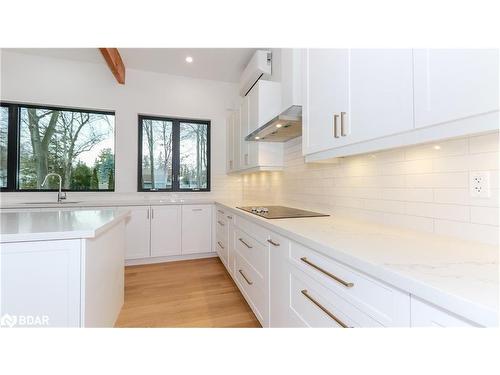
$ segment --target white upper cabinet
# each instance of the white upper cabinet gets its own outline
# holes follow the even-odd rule
[[[303,103],[303,153],[307,155],[316,152],[329,149],[336,146],[337,140],[334,135],[334,116],[348,110],[348,49],[310,49],[304,50],[303,67],[304,80],[302,97]]]
[[[232,116],[233,136],[232,142],[233,144],[233,153],[234,157],[233,166],[234,164],[233,170],[236,171],[242,167],[240,162],[241,158],[242,135],[241,128],[241,124],[240,109],[234,111]]]
[[[457,120],[499,110],[499,53],[497,49],[416,49],[414,55],[415,127],[419,128]]]
[[[234,129],[234,123],[233,118],[234,114],[232,113],[227,116],[226,123],[226,155],[227,153],[226,160],[226,169],[228,173],[232,172],[235,168],[234,159],[235,159],[234,148],[234,141],[233,143],[234,135],[233,133]]]
[[[308,154],[413,129],[412,51],[408,49],[360,49],[356,50],[338,49],[312,49],[305,52],[304,72],[305,76],[303,121],[304,125],[304,153]]]
[[[249,122],[248,129],[250,133],[262,126],[267,122],[281,113],[281,86],[279,82],[259,80],[250,91],[247,95],[249,102]]]
[[[227,121],[228,133],[231,132],[233,137],[227,137],[227,141],[233,144],[226,147],[233,150],[233,169],[227,168],[228,173],[233,172],[265,170],[274,170],[283,168],[283,143],[254,142],[245,140],[246,136],[279,114],[281,100],[280,83],[276,82],[259,80],[246,96],[242,98],[240,106]]]
[[[281,110],[282,112],[295,105],[302,105],[302,49],[281,49],[280,63],[281,71]]]
[[[171,205],[173,206],[159,206],[151,207],[151,256],[168,256],[181,254],[181,206]]]
[[[351,49],[349,55],[349,82],[348,86],[349,98],[349,108],[345,117],[345,126],[350,128],[347,135],[340,138],[342,144],[363,141],[410,130],[413,128],[412,49]]]
[[[498,128],[498,67],[498,50],[422,50],[400,49],[311,49],[303,52],[303,153],[309,162],[382,150],[494,130]]]

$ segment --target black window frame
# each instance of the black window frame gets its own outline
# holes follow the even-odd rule
[[[137,178],[137,192],[211,192],[211,120],[206,120],[182,118],[165,116],[149,115],[140,114],[138,117],[138,155]],[[159,189],[143,189],[142,173],[143,151],[142,147],[143,143],[143,120],[167,121],[172,123],[172,187]],[[179,178],[180,170],[180,123],[192,123],[206,125],[207,129],[207,188],[180,188]]]
[[[7,148],[8,152],[7,161],[7,187],[0,188],[0,192],[13,192],[17,193],[28,192],[32,193],[35,192],[57,192],[59,189],[19,189],[19,174],[20,152],[20,108],[33,108],[45,110],[70,111],[108,115],[114,116],[116,121],[116,117],[115,111],[107,111],[69,107],[46,105],[30,104],[14,102],[7,102],[1,101],[0,106],[9,108],[8,129],[8,139]],[[63,189],[61,191],[70,192],[114,192],[116,187],[116,179],[115,184],[112,189],[89,189],[85,190]],[[116,122],[115,123],[113,133],[114,155],[113,170],[116,177]]]

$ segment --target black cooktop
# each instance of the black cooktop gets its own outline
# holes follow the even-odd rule
[[[236,207],[239,209],[255,214],[255,215],[269,219],[299,218],[312,217],[320,217],[331,216],[325,214],[282,206],[249,206],[245,207]]]

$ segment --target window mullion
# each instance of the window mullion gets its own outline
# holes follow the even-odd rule
[[[173,121],[172,130],[173,134],[172,135],[173,139],[172,150],[172,174],[173,178],[172,185],[172,191],[180,191],[180,183],[179,179],[180,175],[180,123],[177,119]]]

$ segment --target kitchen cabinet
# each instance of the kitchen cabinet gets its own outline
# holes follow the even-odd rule
[[[207,253],[213,251],[212,246],[212,205],[182,205],[182,254]]]
[[[181,254],[181,222],[182,218],[181,211],[181,206],[173,205],[168,205],[164,206],[151,206],[151,257],[179,255]]]
[[[125,227],[126,225],[125,244],[125,255],[126,259],[132,259],[145,258],[150,256],[150,206],[130,206],[125,208],[130,210],[131,214],[126,220]]]
[[[233,154],[234,158],[233,167],[233,171],[237,171],[242,168],[241,164],[241,160],[243,136],[244,136],[241,131],[241,113],[239,108],[233,112],[232,120],[233,130],[233,137],[231,141],[233,144]]]
[[[499,73],[499,49],[417,49],[413,51],[414,63],[415,127],[420,128],[457,120],[499,110],[499,95],[498,91]],[[474,132],[473,127],[470,132]]]
[[[303,119],[304,139],[304,153],[308,154],[356,143],[410,130],[413,126],[412,51],[408,49],[352,49],[312,49],[305,52],[305,86]]]
[[[498,92],[498,50],[469,50],[353,49],[309,49],[302,52],[303,81],[302,86],[303,116],[303,153],[307,162],[323,161],[328,159],[435,141],[489,131],[497,130],[499,117]]]
[[[234,139],[234,120],[233,122],[234,113],[232,113],[227,116],[226,121],[226,169],[228,173],[234,172],[235,166]]]
[[[233,143],[227,146],[227,150],[232,150],[233,159],[229,159],[227,173],[238,172],[252,172],[260,170],[279,170],[283,168],[283,144],[262,142],[246,141],[245,137],[280,113],[280,84],[276,82],[259,80],[245,97],[243,97],[239,106],[227,120],[227,128],[233,128],[228,131],[227,142]],[[231,160],[233,160],[231,169]]]
[[[113,327],[124,301],[124,268],[125,224],[123,220],[106,227],[96,228],[94,237],[87,237],[82,234],[83,238],[47,240],[22,240],[22,242],[2,242],[0,246],[0,276],[0,317],[10,315],[13,326],[68,327]],[[64,228],[60,236],[64,238]]]
[[[411,297],[411,326],[414,327],[474,327],[475,325],[459,317],[436,306],[430,304],[413,296]]]

